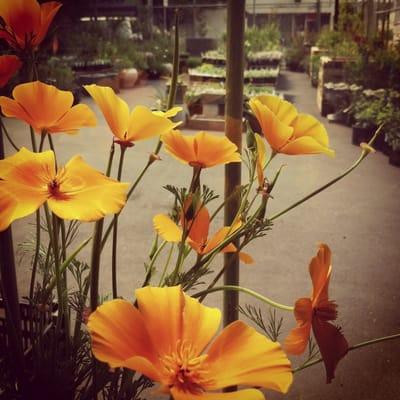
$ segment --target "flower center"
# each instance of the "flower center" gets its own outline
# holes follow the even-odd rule
[[[50,197],[57,198],[55,199],[62,200],[66,200],[70,197],[69,196],[61,191],[60,187],[64,179],[65,171],[63,167],[58,173],[56,177],[52,179],[51,179],[47,186]]]
[[[204,386],[208,382],[202,377],[204,370],[202,368],[202,364],[207,357],[207,355],[202,355],[198,356],[195,352],[192,345],[186,341],[178,340],[176,351],[160,358],[162,364],[165,370],[165,373],[168,378],[168,385],[170,388],[175,387],[179,388],[179,390],[193,394],[201,394],[204,390]]]

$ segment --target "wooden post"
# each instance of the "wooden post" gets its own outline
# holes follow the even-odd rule
[[[241,152],[242,136],[243,92],[244,46],[245,0],[228,0],[227,23],[227,51],[226,74],[226,96],[225,119],[225,134],[238,148]],[[239,285],[239,258],[237,253],[229,253],[224,255],[224,283],[227,285]],[[225,199],[231,196],[234,191],[241,183],[241,163],[233,163],[225,165]],[[224,326],[238,319],[238,309],[239,299],[238,292],[234,291],[224,292]],[[225,206],[224,220],[226,227],[232,224],[240,205],[240,196],[236,194]]]

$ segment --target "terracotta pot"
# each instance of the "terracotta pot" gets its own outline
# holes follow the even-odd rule
[[[120,87],[124,89],[134,88],[139,76],[138,71],[134,68],[130,68],[128,69],[124,69],[120,71],[119,75]]]

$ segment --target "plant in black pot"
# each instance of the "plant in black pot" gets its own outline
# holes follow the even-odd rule
[[[395,109],[392,115],[390,120],[385,124],[384,129],[385,136],[385,141],[389,147],[389,163],[393,165],[400,166],[400,109]]]
[[[371,99],[366,97],[362,97],[355,103],[355,123],[352,128],[352,144],[359,146],[361,142],[368,142],[372,137],[377,127],[377,120],[378,114],[380,109],[383,105],[382,99]]]

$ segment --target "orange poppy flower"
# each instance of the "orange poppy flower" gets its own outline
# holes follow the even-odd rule
[[[178,160],[184,163],[194,167],[206,168],[222,164],[241,161],[240,155],[237,151],[237,146],[224,136],[222,137],[212,135],[202,131],[193,136],[183,135],[178,131],[172,131],[160,137],[165,146],[165,150]]]
[[[334,151],[329,148],[329,139],[325,128],[317,119],[310,115],[298,113],[296,108],[290,103],[276,96],[268,95],[261,95],[253,98],[249,101],[250,107],[258,121],[263,134],[273,151],[290,155],[309,154],[315,154],[324,153],[330,156],[334,156]]]
[[[39,81],[35,81],[18,85],[14,88],[13,93],[14,100],[3,96],[0,97],[0,106],[5,116],[20,119],[31,125],[38,134],[45,132],[50,134],[62,132],[74,134],[82,127],[89,126],[95,126],[97,122],[93,112],[86,104],[80,104],[73,106],[73,94],[68,91],[59,90],[54,86],[43,83]]]
[[[62,168],[56,169],[54,153],[50,151],[35,153],[23,148],[19,152],[5,159],[0,161],[0,197],[1,201],[0,226],[0,231],[4,230],[15,220],[33,213],[46,201],[50,209],[59,217],[65,219],[73,219],[83,221],[93,221],[101,218],[108,214],[114,214],[120,211],[124,205],[129,184],[119,182],[107,177],[84,162],[80,156],[75,156]]]
[[[156,112],[153,112],[145,106],[136,106],[129,114],[129,108],[126,102],[116,95],[111,87],[103,87],[92,84],[93,85],[83,85],[101,110],[112,132],[117,139],[116,142],[128,146],[132,146],[132,142],[134,142],[163,134],[169,132],[182,122],[174,123],[169,120],[165,114],[162,115]],[[174,108],[169,111],[173,112]]]
[[[4,20],[4,25],[0,27],[0,38],[6,40],[11,47],[15,49],[25,49],[30,48],[35,49],[44,39],[51,23],[62,4],[54,1],[40,4],[35,0],[0,0],[0,17]]]
[[[296,301],[294,313],[298,324],[298,326],[291,331],[285,341],[284,347],[287,352],[293,354],[299,354],[303,353],[307,345],[311,330],[312,329],[325,365],[327,376],[327,383],[330,383],[334,376],[334,372],[337,365],[341,358],[345,356],[348,350],[348,344],[341,332],[339,328],[328,322],[337,319],[337,304],[328,298],[328,289],[331,272],[331,252],[329,248],[326,244],[321,244],[318,251],[317,256],[312,259],[309,268],[310,273],[313,284],[313,292],[311,298],[302,298]]]
[[[278,343],[271,341],[241,321],[237,321],[224,328],[209,347],[206,353],[202,354],[217,331],[221,321],[221,313],[218,309],[207,307],[182,292],[179,286],[173,287],[145,287],[135,291],[138,304],[138,309],[127,301],[118,299],[104,303],[89,316],[88,327],[92,340],[92,349],[96,358],[107,363],[112,367],[125,367],[139,372],[161,384],[161,390],[172,395],[175,400],[240,400],[264,400],[262,392],[256,389],[246,389],[230,393],[220,393],[215,391],[231,385],[244,385],[261,387],[283,392],[287,391],[292,382],[292,375],[289,361]]]
[[[3,55],[5,56],[0,56],[0,88],[6,85],[11,78],[18,70],[22,65],[22,63],[18,57],[13,55]]]
[[[209,253],[217,247],[226,239],[228,235],[233,233],[240,228],[241,223],[238,223],[231,227],[226,226],[217,231],[211,238],[209,238],[210,216],[208,210],[204,205],[200,205],[194,213],[193,219],[184,222],[182,217],[181,224],[185,223],[187,232],[187,243],[200,255],[204,255]],[[163,239],[169,242],[181,243],[183,231],[180,227],[166,215],[162,214],[158,214],[153,219],[154,228]],[[247,264],[255,262],[250,255],[240,251],[239,256],[242,261]],[[221,250],[222,253],[236,252],[237,248],[234,244],[230,243]]]

